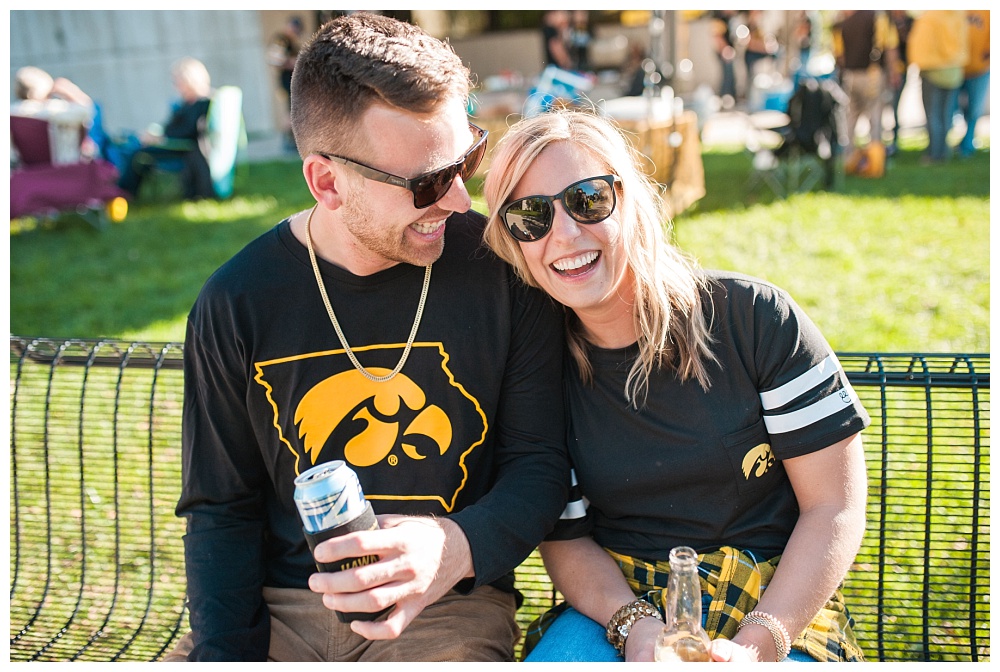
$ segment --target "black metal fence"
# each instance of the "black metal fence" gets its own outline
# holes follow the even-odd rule
[[[183,522],[172,514],[180,489],[180,430],[183,345],[10,337],[10,660],[150,661],[159,658],[187,628],[184,598]],[[872,660],[989,660],[990,611],[989,592],[989,355],[839,353],[840,361],[874,421],[865,434],[869,478],[868,531],[844,590],[863,649]],[[519,586],[527,599],[518,616],[523,628],[558,598],[535,554],[518,569]]]

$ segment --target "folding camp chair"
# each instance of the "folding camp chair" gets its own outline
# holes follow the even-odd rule
[[[207,117],[206,141],[207,147],[207,157],[212,181],[217,197],[222,199],[229,198],[233,192],[238,158],[246,148],[247,138],[244,120],[242,113],[242,91],[238,86],[227,85],[219,88],[213,97]]]
[[[195,171],[203,170],[208,173],[204,181],[210,181],[213,194],[216,198],[225,199],[232,195],[234,188],[237,160],[246,147],[247,139],[242,109],[242,91],[238,86],[227,85],[218,88],[213,94],[196,147],[192,141],[170,141],[163,146],[178,151],[178,157],[158,156],[151,167],[158,174],[180,174],[183,180],[197,180],[203,176]],[[198,180],[197,185],[187,185],[185,193],[193,191],[200,195],[207,190],[208,184]],[[183,156],[183,152],[198,151],[200,156]]]
[[[11,115],[11,143],[19,158],[19,163],[10,170],[10,201],[11,219],[28,216],[53,217],[66,211],[75,211],[97,228],[106,228],[108,221],[122,221],[127,211],[127,203],[121,190],[117,187],[118,171],[111,163],[98,158],[88,158],[68,163],[54,163],[49,120]],[[86,129],[81,127],[80,143],[86,140]]]
[[[758,138],[765,132],[779,139],[778,143],[771,142],[768,147],[758,141],[756,146],[747,145],[754,154],[754,166],[748,185],[751,190],[764,183],[781,199],[791,193],[809,191],[821,185],[825,189],[836,189],[843,146],[843,107],[847,98],[832,80],[801,79],[790,101],[782,123],[771,121],[763,123],[750,114],[750,125]],[[761,115],[775,117],[776,113],[768,112]]]

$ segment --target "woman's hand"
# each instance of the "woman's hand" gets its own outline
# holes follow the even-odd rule
[[[737,662],[741,663],[750,662],[759,662],[759,655],[754,646],[742,646],[727,639],[717,639],[712,642],[710,654],[713,662]]]
[[[627,662],[649,662],[654,661],[654,648],[656,640],[665,625],[656,618],[648,617],[639,620],[634,623],[626,641],[625,652],[625,658]]]

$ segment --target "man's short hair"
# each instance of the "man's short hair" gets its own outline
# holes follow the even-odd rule
[[[317,151],[340,153],[358,149],[364,141],[357,132],[359,120],[372,105],[379,104],[418,114],[431,113],[447,100],[467,100],[471,87],[471,73],[450,46],[411,24],[380,15],[363,12],[340,17],[324,24],[301,50],[294,67],[291,89],[291,123],[297,146],[301,156]]]

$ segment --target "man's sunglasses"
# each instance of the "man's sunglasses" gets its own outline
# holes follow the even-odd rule
[[[321,152],[316,152],[319,156],[348,166],[365,178],[401,187],[413,193],[414,207],[420,209],[429,207],[444,197],[451,187],[456,176],[460,174],[464,182],[473,177],[485,154],[489,132],[470,123],[470,128],[478,138],[473,146],[460,158],[453,163],[446,166],[410,179],[399,177],[346,158]]]
[[[571,184],[559,193],[552,196],[538,195],[527,196],[507,203],[500,210],[499,215],[511,236],[521,242],[531,242],[543,238],[551,229],[554,217],[554,205],[557,200],[562,202],[568,214],[576,221],[585,224],[592,224],[600,222],[608,218],[616,208],[616,196],[615,183],[620,182],[620,177],[613,175],[587,178]]]

